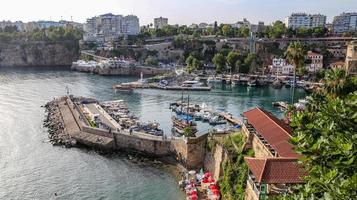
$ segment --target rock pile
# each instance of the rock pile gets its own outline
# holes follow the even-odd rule
[[[48,129],[50,142],[54,145],[62,145],[68,147],[70,147],[75,145],[75,140],[70,137],[65,131],[64,125],[59,108],[58,103],[59,100],[54,100],[49,102],[44,106],[46,111],[47,115],[44,121],[43,126]]]

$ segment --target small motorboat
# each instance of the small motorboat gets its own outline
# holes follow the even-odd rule
[[[227,122],[226,120],[219,116],[215,116],[213,117],[209,120],[209,124],[211,125],[215,125],[226,124]]]

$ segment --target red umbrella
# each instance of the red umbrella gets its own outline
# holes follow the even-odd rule
[[[212,189],[218,189],[218,186],[216,185],[210,185],[209,188]]]
[[[190,195],[197,195],[198,194],[196,190],[194,190],[190,192]]]
[[[209,177],[213,175],[211,174],[213,173],[207,172],[203,175],[206,177]]]
[[[214,183],[215,181],[215,179],[210,179],[209,181],[210,183]]]
[[[198,198],[198,196],[196,195],[191,195],[190,198],[192,200],[197,200]]]
[[[215,195],[219,195],[220,193],[220,191],[218,190],[214,190],[211,192]]]
[[[204,183],[208,183],[211,182],[207,179],[203,179],[202,182]]]

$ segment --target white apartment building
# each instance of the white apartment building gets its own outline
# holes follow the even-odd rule
[[[140,33],[140,29],[139,18],[136,16],[132,15],[128,15],[123,18],[123,20],[122,24],[123,30],[122,30],[124,35],[128,36],[134,35],[138,35]]]
[[[286,27],[289,28],[295,29],[300,28],[304,28],[308,29],[318,27],[325,27],[326,23],[326,16],[324,15],[318,14],[310,15],[312,14],[300,13],[294,13],[288,17],[286,17],[285,22]]]
[[[155,18],[154,21],[154,25],[155,29],[162,29],[163,27],[168,25],[168,18],[158,17],[160,18]]]
[[[356,32],[357,30],[357,14],[356,12],[354,13],[342,13],[341,15],[337,16],[335,16],[333,22],[332,27],[334,35],[335,34],[341,34],[347,32]]]
[[[308,51],[307,58],[312,62],[306,66],[306,68],[309,73],[313,73],[319,70],[323,69],[323,55],[310,51]]]
[[[288,76],[286,75],[291,75],[293,74],[294,66],[289,64],[285,59],[279,58],[274,58],[271,66],[269,66],[271,74],[279,76],[283,75]]]
[[[125,16],[119,15],[115,15],[111,13],[100,15],[101,16],[89,18],[84,26],[84,32],[83,41],[101,42],[100,43],[114,40],[122,36],[135,35],[139,34],[140,30],[139,20],[137,16],[131,15]]]

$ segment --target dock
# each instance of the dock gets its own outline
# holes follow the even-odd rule
[[[198,87],[193,87],[175,86],[161,86],[157,84],[151,83],[152,84],[147,83],[133,82],[129,83],[125,83],[121,84],[113,85],[113,89],[115,90],[132,89],[150,89],[169,90],[175,90],[196,91],[210,91],[211,89],[211,87],[202,86]]]
[[[242,121],[236,118],[235,118],[230,114],[223,112],[218,114],[230,123],[234,125],[241,125],[243,124]]]

